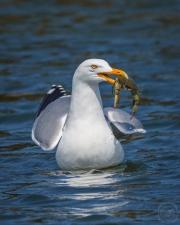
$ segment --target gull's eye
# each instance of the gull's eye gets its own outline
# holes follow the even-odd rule
[[[98,68],[98,66],[96,65],[91,65],[91,68],[94,69]]]

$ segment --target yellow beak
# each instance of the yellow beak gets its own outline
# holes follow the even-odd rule
[[[123,71],[118,69],[112,68],[112,71],[110,72],[102,72],[98,73],[98,77],[99,76],[103,78],[107,80],[106,81],[113,85],[114,85],[115,81],[116,80],[114,80],[108,76],[108,74],[112,74],[118,76],[123,76],[127,78],[128,80],[128,75]]]

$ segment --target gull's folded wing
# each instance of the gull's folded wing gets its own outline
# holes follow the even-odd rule
[[[134,117],[130,120],[131,115],[120,109],[116,109],[109,107],[105,108],[104,109],[104,114],[108,120],[112,128],[115,135],[125,134],[132,134],[137,132],[142,133],[146,133],[141,122]],[[119,131],[119,134],[118,133]]]
[[[32,137],[33,141],[43,149],[46,150],[51,150],[55,148],[59,141],[62,135],[63,129],[69,110],[71,96],[66,96],[66,94],[62,86],[57,86],[53,85],[44,98],[36,114],[35,119],[32,130]]]

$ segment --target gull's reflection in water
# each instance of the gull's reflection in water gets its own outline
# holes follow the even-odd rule
[[[96,170],[90,170],[92,171],[84,172],[74,172],[70,173],[63,178],[65,179],[61,179],[57,184],[62,185],[66,185],[72,187],[91,187],[93,186],[98,187],[104,185],[113,184],[113,183],[115,184],[117,180],[117,178],[115,178],[113,173],[105,172],[106,173]]]
[[[128,203],[123,197],[123,191],[121,188],[121,176],[117,173],[113,173],[113,171],[109,171],[91,170],[92,171],[62,172],[62,170],[59,174],[59,179],[56,179],[56,185],[62,188],[65,188],[62,195],[62,191],[58,197],[60,200],[65,199],[69,201],[68,207],[65,208],[70,212],[74,214],[74,213],[80,216],[85,216],[93,214],[99,214],[105,212],[111,214],[113,213],[124,205]],[[78,200],[78,204],[76,203]]]

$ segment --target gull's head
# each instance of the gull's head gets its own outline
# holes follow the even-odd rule
[[[80,80],[81,82],[90,83],[99,83],[103,81],[106,81],[112,84],[114,84],[114,80],[109,77],[108,74],[113,74],[117,76],[123,76],[127,78],[128,78],[127,74],[124,71],[110,67],[110,66],[105,60],[99,59],[88,59],[80,64],[76,70],[74,75],[74,79],[76,80]]]

